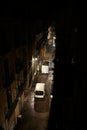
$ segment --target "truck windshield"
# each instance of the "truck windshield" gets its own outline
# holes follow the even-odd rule
[[[35,94],[38,95],[43,95],[43,91],[36,91]]]

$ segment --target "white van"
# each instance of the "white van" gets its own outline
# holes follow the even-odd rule
[[[45,94],[45,83],[36,83],[35,89],[34,92],[34,97],[37,98],[44,98]]]
[[[42,65],[41,69],[41,73],[44,74],[48,74],[49,72],[49,66],[47,65]]]

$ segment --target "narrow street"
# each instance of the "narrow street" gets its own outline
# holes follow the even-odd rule
[[[49,116],[51,101],[52,99],[50,95],[51,94],[53,82],[51,77],[52,73],[51,69],[50,71],[49,69],[49,74],[41,74],[41,72],[35,80],[35,84],[34,82],[32,85],[31,89],[27,90],[27,93],[25,95],[24,106],[22,112],[22,117],[20,121],[18,123],[14,130],[47,130]],[[36,81],[37,82],[42,82],[46,84],[46,91],[45,98],[43,99],[35,99],[34,96],[34,90]],[[51,52],[54,52],[54,48],[53,46],[53,51],[51,47],[51,51],[47,52],[44,58],[45,60],[52,61],[53,56],[52,58],[53,53]]]

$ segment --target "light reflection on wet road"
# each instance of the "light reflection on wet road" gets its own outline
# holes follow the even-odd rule
[[[48,122],[49,112],[50,108],[50,104],[49,97],[50,99],[49,95],[46,94],[45,98],[43,99],[37,100],[39,99],[34,99],[34,92],[32,89],[28,94],[26,98],[26,101],[24,102],[23,117],[23,124],[26,124],[22,126],[21,130],[25,130],[23,129],[29,130],[27,129],[34,130],[46,130]]]

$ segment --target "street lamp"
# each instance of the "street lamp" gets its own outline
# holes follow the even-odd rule
[[[38,58],[36,57],[35,56],[34,61],[37,61]]]
[[[53,36],[53,47],[55,47],[55,42],[56,36]]]
[[[35,73],[36,73],[37,64],[38,58],[36,57],[32,57],[32,67],[34,68],[32,68]]]

